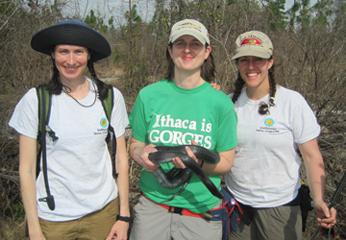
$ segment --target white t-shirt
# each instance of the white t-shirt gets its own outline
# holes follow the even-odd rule
[[[47,203],[38,200],[47,196],[42,173],[42,169],[36,181],[38,214],[40,218],[52,221],[66,221],[76,219],[90,213],[101,209],[118,195],[118,190],[112,175],[112,165],[110,155],[105,140],[107,134],[108,122],[101,102],[98,98],[94,105],[88,108],[82,106],[64,92],[59,95],[53,95],[49,125],[59,139],[54,142],[47,134],[47,164],[50,189],[51,193],[54,197],[56,206],[54,211],[49,210]],[[18,133],[36,139],[38,131],[38,103],[36,91],[33,87],[25,94],[16,107],[9,123]],[[114,96],[114,105],[111,117],[111,123],[117,137],[123,135],[129,122],[123,97],[119,90],[113,88]],[[86,105],[93,103],[96,93],[91,89],[87,96],[78,101]]]
[[[320,128],[312,111],[303,97],[299,93],[277,85],[277,90],[275,100],[275,106],[269,109],[271,115],[259,115],[258,110],[259,105],[262,101],[268,103],[268,95],[260,99],[255,101],[248,98],[244,88],[240,96],[235,104],[235,108],[238,118],[238,145],[236,148],[236,155],[232,169],[225,177],[226,184],[237,200],[243,204],[258,208],[273,207],[279,206],[288,203],[296,197],[300,184],[299,170],[301,163],[301,159],[297,152],[297,144],[301,144],[318,137],[320,132]]]

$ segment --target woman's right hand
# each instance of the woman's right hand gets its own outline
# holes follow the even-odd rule
[[[150,171],[154,171],[157,170],[158,167],[151,161],[149,159],[149,154],[157,151],[157,150],[153,144],[149,144],[144,147],[141,154],[140,155],[142,162],[142,166],[146,169]]]
[[[139,141],[134,138],[131,139],[130,150],[130,154],[133,160],[134,160],[139,164],[149,171],[153,171],[157,170],[158,167],[151,161],[150,161],[148,157],[150,153],[158,151],[155,147],[155,145],[151,144],[146,145],[145,143]]]
[[[46,239],[43,234],[42,231],[38,231],[37,233],[33,233],[31,234],[30,232],[29,237],[29,239],[32,240],[46,240]]]

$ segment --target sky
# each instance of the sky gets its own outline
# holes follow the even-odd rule
[[[67,4],[65,8],[65,12],[69,15],[71,13],[79,16],[84,17],[89,13],[90,9],[97,11],[99,15],[104,16],[107,21],[111,15],[115,17],[115,25],[122,25],[124,22],[124,13],[128,10],[129,6],[129,0],[66,0]],[[144,21],[149,21],[153,16],[153,12],[154,0],[132,0],[132,5],[137,3],[137,9],[139,14]],[[286,9],[290,8],[293,4],[294,0],[286,0]],[[311,3],[314,3],[318,0],[311,0]]]
[[[74,14],[81,16],[82,18],[89,14],[91,9],[98,12],[100,16],[104,16],[107,21],[111,15],[115,18],[115,24],[119,25],[124,22],[124,16],[125,12],[129,9],[129,0],[68,0],[67,4],[65,8],[65,12]],[[132,5],[136,4],[138,12],[141,17],[144,21],[149,21],[153,16],[154,11],[153,10],[153,6],[154,0],[132,0]]]

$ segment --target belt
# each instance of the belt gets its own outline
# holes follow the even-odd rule
[[[193,217],[200,218],[207,220],[212,220],[213,216],[213,212],[218,210],[221,208],[215,208],[203,213],[196,213],[189,210],[189,209],[171,206],[160,203],[158,203],[150,199],[144,195],[141,196],[143,196],[147,199],[159,206],[167,210],[168,212],[178,214],[180,215]]]

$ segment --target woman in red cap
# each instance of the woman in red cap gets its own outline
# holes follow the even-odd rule
[[[22,198],[26,214],[29,239],[65,239],[69,240],[78,239],[127,239],[127,233],[129,226],[128,181],[128,160],[124,136],[125,128],[128,124],[128,119],[123,96],[117,89],[105,84],[97,78],[93,65],[95,61],[105,58],[111,54],[110,45],[103,36],[79,20],[65,20],[38,32],[32,37],[31,45],[33,49],[51,57],[53,68],[53,74],[51,80],[44,88],[51,97],[50,104],[50,110],[45,128],[46,135],[39,139],[45,139],[39,165],[41,169],[36,179],[36,159],[40,117],[38,113],[40,110],[38,104],[45,105],[38,100],[38,93],[35,88],[30,89],[24,96],[17,105],[9,123],[19,134],[20,160],[19,168]],[[116,153],[118,178],[116,183],[113,177],[111,157],[107,147],[106,138],[113,127],[117,145]],[[108,118],[102,105],[105,100],[109,98],[109,94],[113,95],[112,115]],[[91,78],[85,76],[88,68]],[[48,97],[42,99],[48,101]]]
[[[274,73],[273,44],[267,35],[258,31],[252,31],[241,34],[236,41],[236,53],[232,58],[235,62],[238,69],[238,77],[235,83],[235,90],[232,96],[238,119],[238,142],[233,168],[225,177],[227,187],[233,196],[241,205],[245,214],[241,214],[241,221],[236,231],[232,232],[230,239],[253,240],[267,240],[302,239],[302,221],[300,203],[306,195],[301,191],[300,170],[301,164],[304,164],[319,225],[330,229],[336,223],[336,212],[334,208],[329,209],[324,199],[324,188],[325,176],[323,160],[316,140],[320,133],[320,128],[312,111],[304,98],[297,92],[275,84]]]

